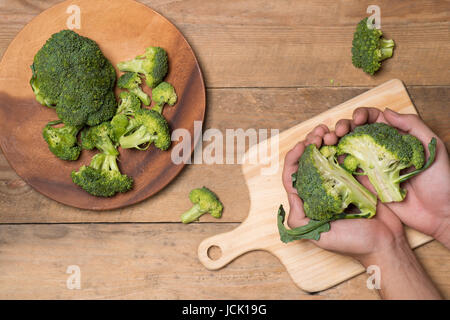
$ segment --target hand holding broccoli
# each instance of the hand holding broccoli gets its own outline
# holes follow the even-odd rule
[[[449,230],[450,212],[450,167],[448,153],[442,140],[437,138],[435,160],[432,166],[417,176],[402,183],[402,188],[406,190],[407,195],[404,201],[388,203],[387,205],[401,220],[405,224],[419,231],[432,236],[450,249],[450,234]],[[353,128],[368,123],[374,123],[379,122],[386,123],[418,138],[426,146],[433,137],[438,136],[416,115],[399,114],[391,110],[387,109],[383,112],[375,108],[358,108],[353,114],[353,120],[341,120],[336,125],[336,132],[331,135],[325,135],[324,139],[334,140],[347,134]],[[430,151],[425,150],[427,159]]]

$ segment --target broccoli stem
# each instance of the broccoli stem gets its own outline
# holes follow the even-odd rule
[[[393,51],[395,44],[393,40],[392,39],[386,40],[388,39],[381,38],[380,41],[381,52],[381,56],[380,61],[384,60],[388,58],[392,57]]]
[[[139,59],[134,59],[132,60],[120,62],[117,65],[118,69],[122,71],[133,72],[137,73],[141,73],[143,72],[143,68],[142,63],[144,60]],[[138,58],[140,56],[136,57]]]
[[[106,154],[109,155],[117,156],[119,154],[116,148],[113,144],[111,140],[109,138],[107,139],[103,139],[102,143],[97,145],[96,147],[101,151]]]
[[[151,101],[149,96],[143,91],[142,90],[140,87],[136,87],[136,88],[130,90],[130,92],[134,93],[146,106],[150,105]]]
[[[131,148],[135,148],[139,149],[144,150],[148,148],[149,144],[144,148],[139,148],[140,145],[153,142],[153,141],[157,140],[157,135],[154,135],[150,134],[145,126],[140,126],[138,129],[129,135],[125,136],[122,136],[119,141],[121,147],[125,149]]]
[[[153,108],[151,109],[153,110],[161,114],[162,114],[164,104],[155,104]]]
[[[200,216],[202,216],[205,212],[206,211],[202,211],[199,204],[194,204],[193,207],[181,215],[181,222],[187,224],[192,222],[198,220]]]

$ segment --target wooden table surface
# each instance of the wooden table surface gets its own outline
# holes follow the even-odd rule
[[[4,156],[0,154],[0,299],[32,298],[91,299],[171,299],[378,299],[377,293],[366,288],[367,274],[362,274],[323,292],[308,294],[297,288],[277,259],[266,252],[253,252],[240,257],[220,271],[207,271],[197,260],[197,247],[202,239],[234,228],[246,217],[249,206],[249,196],[238,165],[190,165],[164,190],[146,201],[125,209],[108,212],[88,212],[64,206],[39,194],[24,183],[9,166]],[[282,0],[198,1],[155,0],[142,2],[164,15],[178,27],[193,47],[203,71],[207,89],[207,111],[204,129],[216,128],[224,132],[228,128],[275,128],[283,130],[293,126],[392,78],[403,80],[422,118],[443,139],[450,151],[449,101],[450,92],[450,1],[376,1],[381,8],[382,28],[388,38],[393,38],[396,43],[394,58],[384,62],[382,70],[373,78],[352,67],[350,51],[353,31],[357,22],[366,15],[366,8],[374,1],[296,1]],[[17,0],[0,0],[0,57],[4,53],[12,39],[37,14],[61,1]],[[186,195],[193,187],[208,185],[219,194],[226,208],[220,221],[204,216],[200,224],[182,225],[178,216],[191,205]],[[434,241],[414,251],[444,296],[450,299],[450,253],[441,245]],[[69,290],[66,286],[68,265],[78,265],[81,270],[81,290]]]

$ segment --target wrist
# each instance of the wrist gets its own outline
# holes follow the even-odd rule
[[[449,227],[450,221],[449,223],[450,218],[448,217],[444,217],[438,224],[438,226],[435,231],[431,234],[432,237],[441,243],[448,249],[450,249],[450,225]]]
[[[371,265],[376,265],[380,266],[388,264],[392,265],[393,263],[398,264],[408,264],[411,256],[415,259],[406,237],[403,235],[396,238],[391,241],[375,251],[369,254],[363,256],[358,259],[361,264],[366,268]]]

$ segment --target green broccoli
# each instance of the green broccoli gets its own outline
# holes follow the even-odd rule
[[[126,89],[135,94],[142,102],[143,103],[148,106],[151,103],[150,98],[140,87],[141,82],[141,78],[139,77],[138,73],[130,72],[126,72],[119,78],[117,84],[119,88]]]
[[[43,136],[48,145],[50,151],[59,158],[63,160],[77,160],[81,152],[81,148],[78,144],[77,137],[78,132],[80,131],[80,127],[66,125],[62,127],[56,128],[52,127],[55,125],[61,124],[62,120],[50,121],[44,128],[43,131]]]
[[[156,87],[163,79],[167,73],[168,69],[168,59],[167,54],[165,50],[159,47],[148,47],[143,55],[140,55],[133,59],[128,61],[124,61],[117,64],[118,70],[126,72],[124,71],[139,73],[145,75],[146,79],[146,84],[151,88]]]
[[[141,103],[137,95],[131,92],[124,91],[122,92],[121,92],[119,96],[121,101],[119,105],[116,113],[119,114],[123,114],[128,116],[132,116],[137,111],[141,109]]]
[[[194,189],[190,192],[189,197],[190,200],[193,204],[192,208],[187,211],[181,215],[181,221],[186,224],[197,220],[204,214],[208,212],[215,218],[220,218],[223,210],[223,206],[216,194],[204,186],[203,188]]]
[[[110,122],[112,130],[111,139],[114,143],[118,144],[121,136],[125,134],[127,132],[127,128],[129,124],[129,120],[127,116],[123,114],[116,114]]]
[[[142,150],[146,150],[153,141],[156,147],[162,150],[167,150],[171,144],[171,139],[169,126],[165,118],[156,111],[145,109],[140,109],[135,113],[134,118],[129,119],[129,123],[125,134],[120,137],[119,142],[121,147],[125,149],[130,148],[136,148]],[[145,147],[139,147],[144,144],[148,145]]]
[[[96,148],[106,154],[111,155],[118,156],[119,154],[111,138],[111,137],[115,136],[110,122],[104,122],[99,125],[91,127],[85,128],[82,132],[81,137],[82,145],[83,149],[91,150]]]
[[[114,68],[109,61],[105,58],[97,44],[93,40],[81,36],[70,30],[64,30],[52,35],[36,54],[31,66],[32,76],[30,83],[38,102],[46,106],[55,108],[59,118],[67,125],[76,126],[95,125],[107,120],[114,116],[117,105],[113,92],[116,76]]]
[[[284,218],[284,211],[281,206],[278,213],[278,226],[282,242],[287,242],[304,238],[314,239],[319,240],[321,232],[329,231],[329,222],[339,219],[364,218],[370,218],[374,216],[376,212],[376,205],[377,201],[376,197],[356,180],[350,173],[340,166],[337,160],[336,151],[336,147],[324,147],[321,153],[314,144],[310,144],[306,148],[299,160],[298,172],[293,175],[294,186],[303,202],[305,215],[311,219],[308,225],[290,230],[286,229],[283,224]],[[344,211],[351,203],[359,209],[360,213],[345,213]]]
[[[428,162],[424,166],[425,160],[424,149],[422,143],[415,137],[411,135],[402,135],[395,128],[383,123],[375,123],[356,127],[354,131],[341,138],[338,147],[338,153],[351,155],[351,165],[344,163],[348,170],[353,171],[358,167],[362,169],[364,175],[367,175],[371,183],[377,192],[379,199],[383,202],[394,202],[402,201],[405,197],[406,191],[400,188],[400,183],[423,171],[431,165],[435,158],[436,138],[432,139],[428,147],[430,152],[430,156]],[[400,171],[413,166],[417,170],[400,176]]]
[[[174,87],[170,84],[166,82],[161,82],[159,85],[152,90],[152,99],[155,103],[154,107],[152,109],[162,114],[163,108],[166,103],[172,106],[176,103],[177,99],[177,96]]]
[[[365,18],[358,23],[354,36],[352,46],[352,62],[355,67],[362,68],[364,72],[373,75],[381,66],[381,61],[391,57],[393,53],[393,50],[395,45],[393,40],[387,40],[382,37],[382,31],[376,28],[372,25],[368,25],[368,18]]]
[[[95,196],[110,197],[119,192],[123,193],[129,191],[133,185],[133,179],[121,173],[117,165],[117,155],[110,155],[103,153],[99,153],[94,156],[89,166],[83,166],[77,171],[72,171],[71,176],[74,183],[79,186],[87,192]]]

